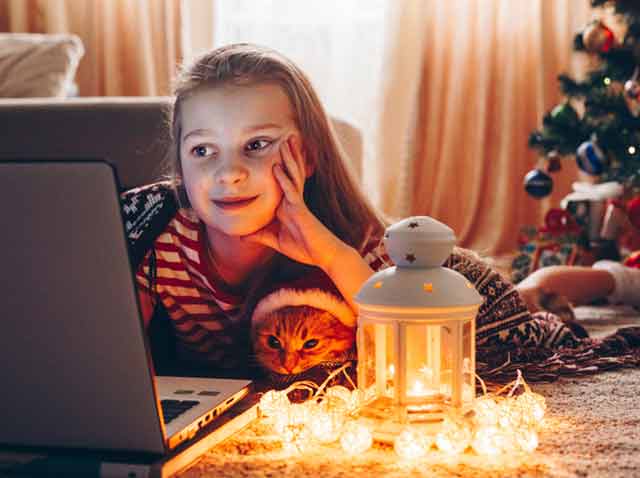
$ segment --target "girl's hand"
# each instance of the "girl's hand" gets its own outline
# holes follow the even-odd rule
[[[244,236],[243,240],[260,243],[272,248],[298,262],[318,266],[326,272],[337,252],[346,245],[341,241],[314,216],[305,203],[303,197],[304,186],[306,178],[305,159],[301,150],[300,139],[296,136],[291,136],[279,146],[282,162],[274,164],[273,169],[274,175],[283,191],[283,197],[276,211],[276,216],[272,222],[262,229],[250,235]]]

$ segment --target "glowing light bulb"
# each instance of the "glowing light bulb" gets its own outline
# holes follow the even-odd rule
[[[309,422],[311,407],[311,402],[304,402],[302,403],[292,404],[289,408],[288,418],[291,425],[302,425]]]
[[[425,456],[432,443],[432,439],[427,434],[421,433],[419,431],[407,428],[402,431],[395,440],[394,445],[394,449],[397,454],[404,459],[409,460],[417,459]]]
[[[475,432],[471,445],[474,451],[479,455],[494,456],[503,452],[503,438],[498,427],[483,427]]]
[[[503,453],[509,453],[518,452],[520,449],[517,438],[519,432],[522,428],[517,428],[513,429],[499,429],[498,434],[496,438],[502,449]]]
[[[436,436],[436,444],[439,450],[445,453],[453,455],[462,453],[469,445],[472,438],[472,434],[469,428],[461,424],[457,424],[449,420],[445,419],[442,429]]]
[[[426,389],[423,383],[419,380],[415,380],[411,388],[407,393],[411,396],[420,396],[425,394],[427,390]]]
[[[541,395],[530,391],[528,391],[517,397],[517,402],[523,406],[533,418],[538,424],[543,420],[546,409],[546,402],[545,398]]]
[[[519,427],[527,422],[527,416],[524,407],[513,398],[504,399],[500,405],[498,416],[498,424],[505,429],[513,429]]]
[[[537,432],[533,429],[524,429],[517,432],[516,437],[516,442],[522,451],[527,452],[533,452],[537,447],[539,443],[538,436]]]
[[[310,418],[309,425],[312,436],[322,443],[331,443],[338,440],[343,427],[343,418],[338,414],[331,413],[317,409]]]
[[[345,452],[351,455],[355,455],[363,453],[371,447],[373,442],[373,438],[370,430],[365,426],[357,422],[349,422],[344,428],[340,441],[341,446]]]
[[[630,155],[634,155],[635,154],[637,150],[635,146],[629,146],[628,148],[628,152]]]
[[[352,413],[356,411],[359,405],[359,393],[355,394],[344,386],[335,386],[327,389],[324,399],[325,406],[333,410],[346,414]]]
[[[309,422],[311,407],[312,406],[311,402],[304,402],[302,403],[290,404],[286,409],[282,409],[275,413],[274,418],[275,418],[274,427],[275,430],[278,434],[283,435],[287,433],[289,429],[297,429],[304,426]]]
[[[287,395],[282,391],[270,390],[261,397],[259,404],[259,408],[262,415],[266,417],[273,417],[280,412],[286,410],[291,404],[291,403]]]
[[[606,76],[603,80],[603,83],[608,86],[611,84],[611,78],[607,77]]]
[[[300,427],[298,428],[289,428],[283,436],[283,449],[290,454],[302,454],[311,450],[312,446],[311,433],[309,429],[305,427]]]
[[[473,405],[474,413],[474,419],[477,424],[483,426],[494,426],[498,423],[498,419],[500,411],[500,407],[492,398],[482,397],[475,401]]]

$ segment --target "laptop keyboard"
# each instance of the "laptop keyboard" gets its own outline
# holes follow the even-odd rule
[[[185,400],[165,399],[160,401],[161,405],[165,424],[170,422],[188,410],[199,404],[201,402],[194,400]]]

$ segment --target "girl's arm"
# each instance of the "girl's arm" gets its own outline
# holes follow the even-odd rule
[[[357,308],[354,301],[354,297],[364,283],[374,272],[357,250],[340,241],[333,258],[323,269],[326,274],[330,277],[342,295],[347,301],[351,308],[357,313]]]
[[[578,266],[549,266],[537,270],[521,282],[517,284],[516,288],[532,311],[537,309],[537,297],[540,292],[553,293],[566,297],[568,301],[576,305],[589,303],[597,299],[606,297],[613,292],[615,284],[613,277],[608,271]]]

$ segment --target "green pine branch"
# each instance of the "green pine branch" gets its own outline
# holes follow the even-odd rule
[[[632,18],[640,18],[640,2],[637,0],[591,0],[592,7],[596,8],[600,8],[608,5],[613,4],[615,13],[626,16]]]

